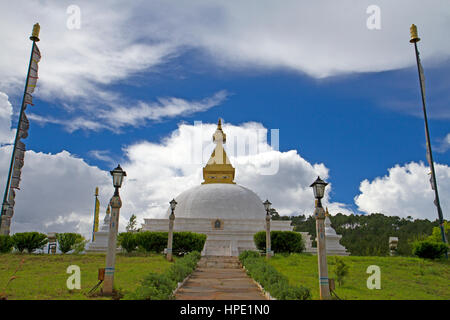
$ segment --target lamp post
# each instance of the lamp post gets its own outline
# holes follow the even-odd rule
[[[316,220],[317,247],[318,263],[319,274],[320,294],[320,298],[326,300],[330,299],[330,292],[328,276],[327,263],[326,245],[325,230],[325,211],[322,206],[321,199],[324,195],[325,188],[328,183],[322,180],[318,177],[314,183],[309,186],[313,188],[314,195],[316,199],[315,204],[315,209],[314,213]]]
[[[115,269],[116,247],[118,226],[119,222],[119,214],[122,203],[119,194],[119,189],[122,185],[123,179],[126,175],[126,172],[122,170],[119,163],[118,167],[111,171],[110,172],[113,178],[113,184],[115,188],[114,194],[110,201],[110,205],[112,209],[111,213],[109,229],[108,248],[106,258],[106,264],[104,281],[103,290],[103,295],[112,295],[113,293],[114,273]]]
[[[266,210],[266,258],[269,259],[271,255],[271,246],[270,227],[270,211],[271,203],[268,199],[263,203]]]
[[[174,198],[169,202],[170,203],[171,213],[169,217],[169,225],[168,240],[167,251],[167,255],[166,257],[168,261],[172,261],[173,259],[172,253],[173,235],[173,227],[175,218],[174,211],[177,204],[177,203]]]

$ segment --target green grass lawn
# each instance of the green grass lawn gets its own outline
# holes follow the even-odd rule
[[[0,293],[3,291],[8,281],[23,259],[24,263],[16,274],[17,278],[13,280],[5,291],[9,300],[20,299],[30,300],[35,299],[77,299],[110,299],[99,296],[90,298],[85,295],[97,283],[98,269],[105,267],[105,254],[65,255],[29,254],[0,254]],[[141,280],[150,272],[162,273],[171,264],[161,255],[153,254],[128,256],[124,254],[118,254],[116,260],[115,288],[124,293],[135,290]],[[71,265],[79,265],[81,272],[81,290],[70,290],[66,287],[66,282],[70,274],[66,273],[67,267]]]
[[[426,299],[443,299],[450,300],[450,265],[448,261],[435,261],[406,257],[376,257],[348,256],[343,258],[345,263],[349,266],[349,273],[344,280],[344,284],[340,287],[336,282],[336,292],[340,299],[356,300],[370,300],[383,299],[388,300],[392,299],[399,300]],[[312,299],[319,299],[318,268],[317,255],[297,254],[286,255],[276,254],[268,262],[288,278],[293,285],[303,285],[311,289]],[[381,273],[381,289],[368,289],[366,283],[369,276],[366,271],[370,265],[376,265],[380,267]],[[328,268],[329,278],[335,278],[333,257],[328,257]]]

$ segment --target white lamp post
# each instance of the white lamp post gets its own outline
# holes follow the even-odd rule
[[[169,202],[170,203],[171,213],[169,217],[169,226],[168,239],[167,252],[167,256],[166,256],[168,261],[172,261],[173,259],[172,253],[173,237],[173,227],[175,218],[174,211],[177,204],[177,203],[174,198]]]
[[[318,177],[316,181],[309,187],[313,188],[314,195],[316,199],[315,204],[315,210],[314,212],[316,220],[317,248],[318,262],[319,274],[320,294],[320,298],[326,300],[330,299],[330,292],[328,276],[326,248],[325,227],[324,220],[325,222],[325,211],[322,206],[321,199],[324,195],[325,189],[327,183]]]
[[[109,230],[108,247],[106,258],[106,264],[104,281],[103,290],[103,295],[112,295],[113,293],[114,274],[115,268],[116,248],[117,236],[119,220],[119,214],[122,203],[119,194],[119,189],[122,185],[123,179],[126,175],[126,172],[119,166],[110,172],[113,178],[113,184],[115,188],[114,194],[110,201],[110,205],[112,209],[111,214]]]
[[[270,258],[271,254],[271,246],[270,227],[270,212],[271,202],[268,200],[267,200],[263,203],[266,210],[266,258]]]

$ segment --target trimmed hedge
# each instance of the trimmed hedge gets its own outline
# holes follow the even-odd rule
[[[44,247],[48,243],[47,235],[37,232],[26,232],[22,233],[16,233],[11,237],[13,241],[15,249],[22,253],[26,249],[28,253],[32,253],[36,249]]]
[[[12,238],[8,235],[0,235],[0,253],[10,253],[14,245]]]
[[[186,255],[182,258],[176,259],[174,263],[170,266],[168,270],[162,274],[153,273],[153,272],[146,276],[141,282],[140,286],[132,293],[126,295],[125,300],[170,300],[174,299],[173,292],[176,288],[179,282],[182,282],[187,276],[193,272],[201,256],[199,252],[193,251]]]
[[[154,232],[147,231],[143,232],[137,232],[136,237],[137,244],[139,248],[148,252],[154,252],[159,253],[163,252],[167,245],[168,237],[168,232]]]
[[[435,259],[439,259],[440,258],[446,253],[448,249],[448,245],[442,242],[436,242],[428,240],[423,240],[425,241],[418,241],[413,243],[413,247],[412,251],[413,255],[415,255],[421,258]]]
[[[310,289],[303,286],[294,286],[290,285],[288,279],[267,262],[265,258],[261,257],[259,253],[254,251],[244,251],[239,255],[239,259],[246,269],[248,274],[264,288],[264,290],[268,291],[271,296],[279,300],[307,300],[311,299]]]
[[[277,253],[302,253],[305,249],[305,245],[303,240],[301,234],[297,232],[287,231],[270,231],[271,243],[271,250]],[[261,231],[254,234],[254,242],[258,250],[266,252],[266,231]]]
[[[134,251],[137,247],[142,250],[150,252],[162,253],[167,246],[168,238],[168,232],[156,232],[144,231],[146,232],[128,233],[119,233],[118,242],[128,253]],[[202,251],[206,240],[206,235],[190,232],[174,232],[173,237],[173,254],[184,254],[193,251]]]

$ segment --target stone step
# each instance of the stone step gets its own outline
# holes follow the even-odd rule
[[[241,265],[237,257],[231,257],[211,256],[207,256],[201,258],[198,264],[199,267],[208,268],[216,268],[237,269],[241,268]]]

